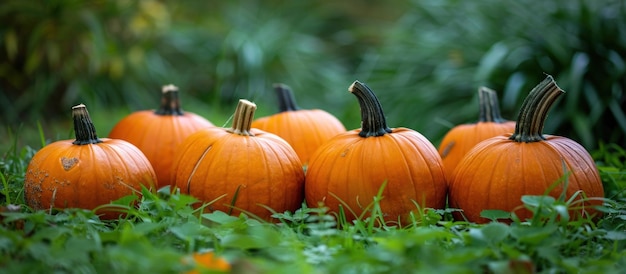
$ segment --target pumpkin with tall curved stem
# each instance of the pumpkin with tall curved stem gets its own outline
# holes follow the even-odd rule
[[[313,207],[322,204],[337,214],[344,208],[347,221],[371,216],[372,204],[380,190],[382,195],[379,205],[383,216],[382,222],[392,222],[406,224],[410,222],[412,213],[425,208],[444,209],[446,198],[446,182],[441,159],[435,147],[422,135],[416,131],[406,128],[391,128],[387,126],[386,121],[381,104],[371,89],[359,81],[355,81],[348,90],[357,97],[361,110],[361,128],[349,131],[332,138],[319,148],[312,157],[308,167],[305,188],[305,195],[308,206]],[[413,215],[418,218],[419,214]]]
[[[514,133],[490,138],[480,143],[470,150],[460,162],[454,172],[449,191],[449,205],[463,210],[463,216],[469,221],[483,223],[490,220],[480,217],[482,210],[494,209],[512,212],[523,221],[533,217],[532,212],[522,207],[521,197],[525,195],[549,195],[557,199],[569,200],[572,196],[579,201],[580,208],[569,210],[572,217],[596,213],[592,206],[601,205],[604,192],[597,168],[593,160],[584,147],[572,140],[565,137],[542,134],[548,111],[558,97],[564,93],[551,76],[548,76],[531,91],[521,106]],[[584,196],[592,199],[581,200]]]

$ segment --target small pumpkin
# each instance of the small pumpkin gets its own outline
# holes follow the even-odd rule
[[[224,273],[230,272],[231,266],[229,262],[224,258],[216,255],[214,252],[210,251],[211,252],[194,252],[190,257],[192,258],[185,258],[184,264],[191,264],[187,260],[192,260],[194,265],[196,266],[191,270],[185,273],[187,274],[194,274],[203,273],[207,271],[215,272],[219,273],[226,272]]]
[[[349,88],[350,92],[357,97],[361,110],[361,128],[337,135],[321,146],[312,156],[308,167],[305,186],[305,196],[307,204],[311,207],[317,206],[321,203],[335,213],[340,212],[340,208],[345,209],[347,221],[368,216],[370,212],[368,207],[381,188],[386,183],[380,203],[385,222],[395,222],[408,223],[410,214],[417,210],[417,204],[422,208],[444,208],[446,200],[446,183],[441,159],[432,143],[418,132],[407,128],[388,128],[381,104],[371,89],[359,81],[355,81]]]
[[[156,183],[157,178],[149,161],[140,150],[130,143],[120,139],[98,138],[95,129],[85,105],[81,104],[72,108],[72,112],[76,140],[63,140],[54,142],[45,146],[34,155],[27,168],[24,185],[26,202],[32,209],[69,208],[77,208],[92,209],[131,194],[140,192],[142,185],[152,189]],[[95,213],[103,214],[102,219],[109,219],[119,217],[118,213],[103,209]]]
[[[173,85],[167,85],[162,87],[162,91],[160,107],[155,110],[147,110],[137,111],[127,116],[121,120],[114,126],[109,135],[110,138],[123,139],[135,145],[144,153],[151,163],[157,175],[159,188],[170,185],[172,162],[176,147],[188,136],[200,129],[214,126],[210,121],[192,112],[184,112],[181,107],[178,88]]]
[[[189,194],[204,202],[211,203],[209,208],[233,214],[239,214],[242,210],[254,214],[263,219],[270,220],[272,213],[267,208],[280,212],[297,210],[303,202],[304,174],[301,163],[295,151],[286,141],[276,135],[250,127],[257,106],[250,101],[241,99],[234,114],[231,128],[214,127],[202,129],[188,137],[179,147],[174,159],[173,180],[182,193]]]
[[[444,168],[447,178],[451,177],[454,170],[461,159],[473,146],[486,139],[507,133],[512,133],[515,128],[515,122],[506,120],[501,116],[496,92],[486,87],[481,87],[478,92],[479,104],[479,118],[477,123],[457,125],[447,132],[440,143],[438,150],[443,162]]]
[[[547,194],[557,199],[564,192],[567,200],[581,190],[588,197],[604,197],[604,190],[595,163],[587,151],[578,143],[565,137],[542,134],[544,123],[550,108],[558,97],[564,93],[551,76],[547,77],[535,87],[526,98],[521,107],[514,132],[491,138],[480,143],[470,150],[460,162],[454,172],[449,191],[449,206],[462,209],[466,219],[472,222],[483,223],[489,221],[479,215],[483,210],[495,209],[513,212],[523,221],[532,217],[532,212],[522,207],[521,196],[526,195],[542,195],[556,183],[559,184]],[[602,204],[598,199],[581,203],[587,205],[584,209],[570,213],[576,215],[596,212],[589,206]],[[567,173],[567,179],[560,182]]]
[[[342,123],[333,115],[321,109],[302,109],[297,106],[293,92],[290,87],[284,84],[275,84],[274,89],[277,95],[280,112],[270,116],[262,117],[253,121],[252,127],[276,134],[288,142],[295,150],[303,164],[307,165],[311,155],[322,144],[339,133],[344,133],[346,129]]]

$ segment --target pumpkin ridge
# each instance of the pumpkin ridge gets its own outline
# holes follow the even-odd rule
[[[263,149],[258,149],[261,155],[261,162],[264,166],[260,169],[265,171],[265,175],[261,176],[266,180],[273,181],[273,172],[269,172],[268,163],[270,159],[267,153],[271,153],[275,156],[274,159],[279,159],[283,156],[282,154],[280,158],[272,146],[270,147],[269,152]],[[281,199],[274,199],[274,194],[280,193],[271,188],[277,187],[273,183],[265,196],[266,200],[261,204],[271,208],[270,205],[270,201],[279,200]],[[255,138],[251,140],[258,144],[254,145],[258,148],[265,146],[265,140],[262,138]],[[283,161],[278,161],[279,168],[275,169],[283,171],[285,167]]]
[[[144,126],[146,126],[141,133],[141,138],[137,138],[140,140],[145,152],[142,152],[150,159],[156,159],[156,154],[162,147],[166,147],[166,144],[162,144],[162,139],[157,137],[164,136],[161,131],[167,131],[163,124],[156,119],[150,119],[149,124]],[[166,132],[166,134],[170,134],[170,132]]]
[[[467,193],[489,193],[495,186],[492,180],[493,176],[488,177],[490,178],[485,178],[485,181],[477,182],[473,180],[471,184],[466,186],[468,190]],[[477,166],[475,170],[488,170],[492,169],[500,164],[505,154],[500,154],[492,160],[488,162],[486,161]],[[481,203],[486,205],[487,204],[499,203],[499,200],[503,199],[503,197],[495,197],[488,195]],[[478,189],[482,186],[484,186],[484,189]],[[464,200],[467,201],[468,197],[465,197]],[[489,209],[496,209],[494,208],[486,208]],[[493,199],[496,198],[495,202]]]
[[[409,153],[410,151],[401,149],[403,148],[400,145],[398,140],[402,140],[402,144],[408,144],[414,149],[410,152],[416,152],[416,155],[419,156],[419,162],[427,165],[426,161],[423,156],[418,152],[420,152],[419,147],[415,144],[408,138],[402,134],[394,134],[389,136],[393,137],[392,138],[396,139],[395,144],[398,153],[401,157],[406,172],[411,175],[410,182],[413,186],[413,190],[412,197],[419,198],[419,182],[416,181],[413,175],[416,171],[408,162],[406,153]],[[431,179],[434,183],[434,178],[431,172]]]
[[[308,130],[309,134],[313,134],[315,140],[322,140],[326,139],[322,135],[322,131],[318,130]],[[311,113],[307,113],[306,118],[309,122],[305,124],[310,124],[315,122],[315,120],[312,115],[313,115],[312,111],[308,111]],[[305,146],[306,155],[312,155],[315,149],[309,146]],[[327,132],[332,129],[326,124],[324,125],[325,128],[323,132]],[[317,115],[322,115],[326,114],[325,112],[321,112],[316,114]],[[298,131],[301,132],[303,131]]]
[[[144,166],[141,168],[147,169],[151,167],[150,161],[146,162],[148,163],[139,161],[137,160],[145,156],[142,151],[130,143],[122,140],[115,140],[117,144],[123,143],[126,148],[125,150],[121,150],[117,149],[118,150],[118,154],[123,153],[128,154],[128,152],[132,152],[129,157],[134,162],[134,166]],[[149,189],[158,186],[158,177],[156,181],[142,181],[141,184]],[[129,159],[121,158],[122,163],[126,163]],[[141,189],[136,189],[137,193],[141,191]],[[148,179],[147,177],[142,179]]]
[[[287,159],[292,158],[292,160],[297,160],[290,157],[286,146],[289,146],[289,144],[285,142],[285,146],[276,147],[272,147],[270,150],[274,157],[274,159]],[[287,206],[288,199],[283,198],[286,196],[289,197],[289,195],[285,195],[285,193],[280,191],[280,189],[276,189],[276,191],[271,191],[268,197],[268,201],[283,201],[282,207]],[[288,164],[287,161],[278,161],[279,167],[277,170],[281,170],[286,175],[290,177],[294,176],[293,172],[294,172],[293,166]],[[304,186],[300,187],[301,197],[304,198],[303,193],[304,195]],[[284,187],[290,189],[294,187],[294,184],[290,184]],[[275,197],[275,194],[281,194],[281,197],[272,199],[274,198],[271,197]],[[272,187],[277,187],[276,185],[272,184]],[[267,151],[264,151],[264,154],[267,154]],[[286,173],[283,171],[289,171]],[[300,204],[303,201],[299,201]]]
[[[590,157],[587,152],[576,143],[566,142],[561,142],[564,140],[555,136],[548,140],[550,140],[549,144],[554,147],[560,147],[563,149],[554,148],[568,155],[561,155],[561,157],[566,164],[570,173],[570,178],[574,178],[568,183],[576,182],[576,189],[582,189],[583,185],[579,181],[589,182],[590,181],[599,180],[592,173],[586,172],[574,172],[574,166],[581,170],[593,170],[595,167],[595,163],[588,161]],[[598,193],[599,191],[598,187],[594,184],[590,184],[591,190],[588,194],[591,195]],[[581,162],[585,165],[583,167],[580,162],[572,163],[570,159],[585,159]],[[578,175],[584,175],[585,180],[578,180]]]
[[[193,179],[198,168],[203,161],[205,157],[209,152],[212,149],[213,145],[209,145],[203,152],[200,156],[198,160],[199,161],[195,161],[194,160],[195,164],[191,172],[186,180],[186,193],[191,193],[191,182]]]
[[[119,150],[107,143],[107,149],[113,151],[113,153],[108,154],[107,158],[109,163],[114,162],[114,166],[122,166],[124,169],[119,169],[119,173],[126,173],[130,171],[128,167],[130,163],[134,168],[140,165],[132,159],[138,154],[132,155],[131,153],[126,153],[125,151]],[[127,188],[133,193],[140,192],[140,189],[136,189],[126,182],[121,178],[113,176],[111,186],[119,185],[123,188]],[[117,142],[117,145],[120,145],[126,147],[126,149],[130,149],[125,142]],[[141,182],[142,184],[146,184],[146,186],[150,186],[155,182]],[[132,153],[134,154],[134,148]],[[133,156],[131,157],[125,157],[127,156]],[[115,168],[112,169],[115,170]]]
[[[398,141],[394,142],[398,148],[398,152],[402,157],[402,162],[405,166],[409,174],[414,174],[415,172],[414,168],[408,164],[407,160],[406,153],[415,152],[419,157],[419,162],[424,165],[428,165],[426,159],[418,152],[421,152],[418,145],[412,142],[410,138],[408,138],[402,134],[393,134],[392,137],[397,140],[402,140],[402,144],[409,144],[413,151],[403,150]],[[413,176],[411,176],[411,183],[413,186],[413,192],[414,192],[412,196],[418,198],[419,194],[418,185],[420,183],[415,181]],[[436,181],[432,173],[429,173],[431,181]]]

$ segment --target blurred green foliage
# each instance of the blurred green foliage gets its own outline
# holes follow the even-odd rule
[[[350,129],[359,127],[358,105],[346,89],[356,79],[366,83],[379,95],[391,126],[409,127],[421,132],[436,144],[451,126],[477,120],[476,90],[481,84],[499,91],[504,117],[514,121],[519,105],[529,90],[549,73],[567,93],[550,113],[544,132],[572,138],[592,150],[600,142],[626,144],[626,94],[626,4],[619,0],[495,1],[425,0],[367,1],[361,0],[339,1],[185,1],[127,0],[105,1],[54,0],[42,1],[4,0],[0,6],[0,120],[4,130],[39,121],[47,128],[67,119],[71,105],[85,103],[89,108],[102,136],[124,115],[134,110],[154,108],[158,105],[160,86],[171,83],[181,87],[184,107],[208,118],[218,125],[225,124],[238,98],[246,98],[258,102],[259,116],[277,111],[271,87],[272,83],[282,82],[292,86],[302,108],[323,108],[336,115]]]

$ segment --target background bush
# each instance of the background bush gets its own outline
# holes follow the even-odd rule
[[[27,129],[39,120],[51,139],[69,137],[69,108],[83,102],[89,107],[101,136],[105,136],[116,121],[131,111],[157,107],[160,86],[171,83],[180,87],[186,108],[210,119],[218,125],[225,124],[239,97],[257,101],[260,116],[276,111],[271,83],[282,82],[292,86],[302,108],[323,108],[336,115],[351,129],[359,126],[358,105],[346,89],[355,78],[365,82],[379,95],[391,126],[404,126],[420,131],[436,145],[450,126],[477,120],[476,91],[481,84],[499,91],[504,116],[513,121],[524,96],[547,74],[552,74],[567,93],[550,113],[545,132],[570,137],[592,150],[601,142],[626,145],[625,85],[626,80],[626,4],[621,0],[494,1],[426,0],[400,1],[213,1],[87,1],[65,0],[34,1],[6,0],[0,6],[0,106],[1,138],[23,126]]]

